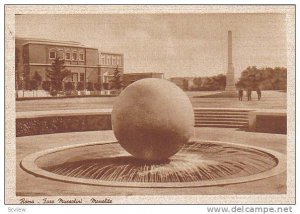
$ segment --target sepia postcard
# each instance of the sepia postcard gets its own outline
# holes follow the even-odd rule
[[[295,5],[5,5],[5,204],[219,204],[295,204]]]

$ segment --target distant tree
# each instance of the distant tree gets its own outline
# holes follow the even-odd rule
[[[207,77],[207,79],[205,87],[207,90],[216,90],[216,83],[213,77]]]
[[[42,89],[49,92],[51,88],[51,82],[49,81],[43,81],[42,84]]]
[[[23,69],[22,80],[23,78],[22,84],[22,88],[26,90],[29,90],[30,88],[30,79],[29,75],[30,77],[29,73],[30,73],[29,65],[25,65],[24,64]]]
[[[37,88],[41,85],[42,79],[42,77],[36,70],[35,73],[32,79],[36,81],[36,88],[35,86],[36,89],[35,90],[39,89]]]
[[[22,89],[28,90],[28,89],[30,86],[29,82],[30,80],[30,69],[28,64],[29,60],[29,55],[28,51],[24,51],[26,52],[23,52],[22,59],[23,57],[23,62],[25,62],[23,66],[22,75],[21,74],[22,82]]]
[[[245,88],[249,88],[253,90],[260,88],[264,90],[286,90],[287,78],[287,70],[288,69],[279,67],[271,68],[270,67],[258,69],[256,66],[249,66],[242,72],[238,82],[237,81],[237,86],[239,86]]]
[[[194,85],[196,86],[195,89],[200,89],[202,85],[202,78],[200,77],[196,77],[198,78],[194,78],[193,81]]]
[[[217,85],[217,90],[224,90],[226,86],[226,76],[224,74],[220,74],[216,76],[215,77],[214,79]]]
[[[193,78],[193,85],[191,86],[189,86],[187,78],[182,77],[182,88],[185,90],[201,91],[220,90],[224,90],[226,85],[226,77],[224,74],[220,74],[218,75],[207,77],[197,77]]]
[[[37,82],[35,80],[31,79],[28,81],[28,85],[27,89],[31,91],[34,90],[38,89],[37,88]]]
[[[41,85],[42,77],[37,73],[39,72],[35,72],[34,76],[28,81],[28,90],[32,91],[36,90],[37,91],[39,86]],[[34,96],[34,93],[33,94]]]
[[[51,94],[55,95],[55,91],[61,91],[62,89],[62,84],[64,79],[71,74],[71,71],[66,69],[64,65],[64,60],[59,59],[61,58],[56,58],[49,69],[48,68],[46,69],[47,73],[47,77],[50,79],[51,83],[51,89],[49,90],[53,91]]]
[[[123,82],[121,72],[118,68],[119,67],[117,67],[114,72],[113,75],[113,79],[111,80],[112,88],[114,89],[118,89],[116,90],[122,89],[123,85]]]
[[[187,81],[187,79],[183,79],[183,90],[186,91],[189,89],[188,79]]]
[[[238,81],[235,85],[238,89],[246,89],[246,87],[243,82]]]

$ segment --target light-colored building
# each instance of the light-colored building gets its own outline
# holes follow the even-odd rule
[[[188,90],[192,88],[194,84],[194,77],[173,77],[168,80],[172,82],[175,84],[179,87],[183,89],[184,90]]]
[[[103,79],[98,81],[103,83],[104,89],[108,89],[111,88],[111,80],[112,80],[114,76],[114,71],[115,73],[116,69],[122,74],[124,73],[123,58],[123,54],[112,53],[104,52],[99,52],[99,73],[101,73],[101,78]]]
[[[163,73],[153,72],[146,72],[144,73],[124,73],[123,76],[123,82],[125,87],[138,80],[146,78],[158,78],[162,79],[164,78],[164,74]]]

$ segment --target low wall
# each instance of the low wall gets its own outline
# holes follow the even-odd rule
[[[287,132],[287,114],[285,110],[257,110],[255,111],[249,112],[249,131],[258,132],[269,133],[286,134]]]
[[[16,125],[16,137],[35,135],[70,132],[94,131],[101,130],[112,130],[111,119],[111,109],[92,110],[82,109],[83,110],[53,111],[43,111],[21,112],[17,112]],[[270,133],[287,134],[287,115],[285,110],[251,110],[249,113],[249,131]]]
[[[90,112],[90,114],[84,114],[68,112],[63,115],[58,113],[46,115],[30,115],[30,114],[26,116],[22,115],[17,116],[16,121],[16,137],[35,135],[56,133],[73,132],[91,131],[102,130],[112,130],[111,121],[111,117],[110,113],[104,112],[94,113],[96,112]]]

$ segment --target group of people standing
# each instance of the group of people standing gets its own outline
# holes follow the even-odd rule
[[[247,101],[251,101],[252,100],[251,93],[252,95],[252,91],[251,89],[247,89],[246,92],[247,97]],[[243,89],[239,89],[238,93],[239,101],[242,101],[244,92]],[[261,91],[259,88],[255,91],[257,92],[258,100],[262,99],[261,98]]]

